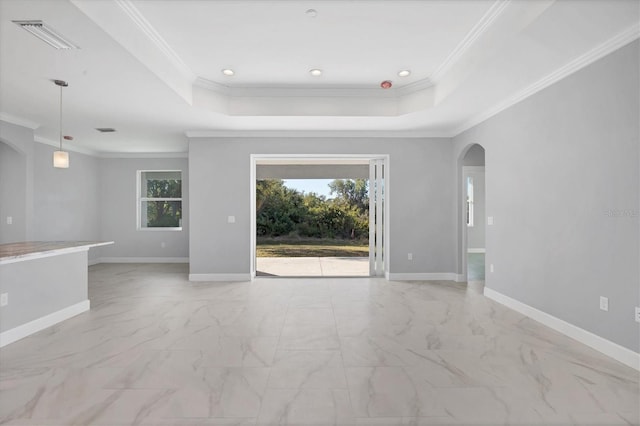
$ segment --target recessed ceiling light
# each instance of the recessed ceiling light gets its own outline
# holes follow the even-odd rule
[[[223,69],[221,72],[226,76],[234,76],[235,73],[234,70],[230,69]]]
[[[307,9],[305,13],[308,17],[312,17],[313,18],[317,16],[317,11],[314,9]]]
[[[320,69],[311,69],[309,72],[312,76],[317,77],[322,75],[323,71]]]
[[[411,71],[409,70],[401,70],[398,72],[398,76],[402,77],[406,77],[410,75],[411,73]]]

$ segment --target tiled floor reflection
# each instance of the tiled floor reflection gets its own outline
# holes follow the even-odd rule
[[[639,424],[639,373],[481,296],[480,289],[450,282],[388,282],[382,279],[258,279],[251,283],[189,283],[186,265],[111,265],[90,267],[91,311],[0,350],[0,424],[15,425],[380,425],[503,425]]]

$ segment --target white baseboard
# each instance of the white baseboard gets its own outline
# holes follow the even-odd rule
[[[389,273],[386,278],[391,281],[422,281],[435,280],[439,281],[443,280],[450,281],[457,281],[459,275],[455,273]]]
[[[189,274],[189,281],[199,282],[208,281],[222,282],[223,281],[231,281],[235,282],[244,281],[251,281],[251,273],[225,274],[210,274]]]
[[[93,265],[101,263],[189,263],[189,257],[102,257],[96,259],[90,260],[90,265]]]
[[[590,347],[630,367],[640,371],[640,354],[601,337],[558,318],[509,297],[489,288],[485,287],[484,292],[485,296],[549,327]]]
[[[486,253],[486,249],[484,248],[468,248],[467,251],[467,253]]]
[[[11,329],[0,333],[0,347],[3,347],[14,342],[73,317],[89,310],[90,308],[90,301],[86,300],[58,311]]]

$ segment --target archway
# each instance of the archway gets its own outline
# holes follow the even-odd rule
[[[459,183],[458,188],[459,210],[459,265],[461,272],[462,280],[469,282],[476,281],[485,282],[486,228],[487,224],[486,207],[485,161],[485,150],[480,144],[470,144],[463,149],[458,159],[458,169]]]

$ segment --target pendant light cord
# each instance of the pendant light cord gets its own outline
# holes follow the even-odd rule
[[[62,128],[62,91],[63,87],[61,84],[60,89],[60,108],[59,112],[60,118],[60,129],[59,139],[60,147],[60,151],[62,151],[62,137],[63,139],[62,133],[63,135]]]

